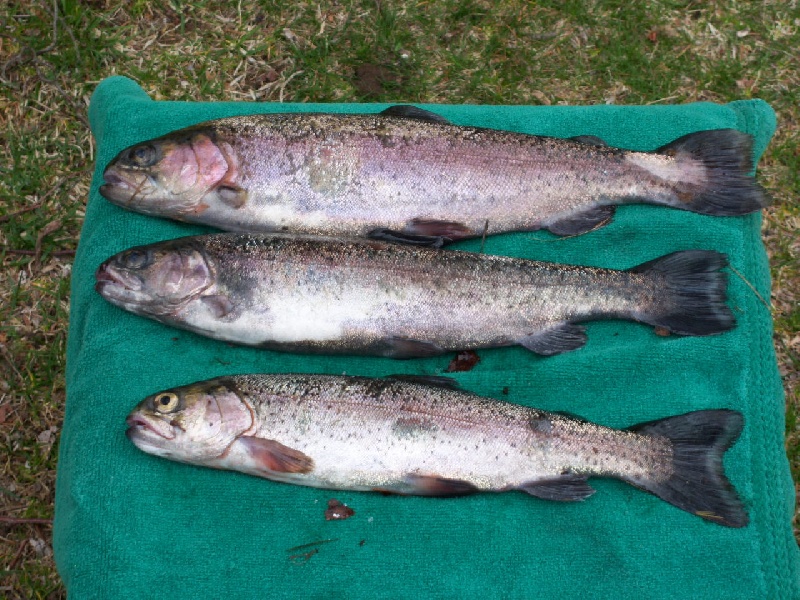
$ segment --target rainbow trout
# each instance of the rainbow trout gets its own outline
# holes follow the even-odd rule
[[[630,319],[681,335],[711,335],[733,328],[734,317],[725,303],[727,275],[718,271],[727,264],[723,254],[699,250],[678,252],[625,271],[563,265],[457,251],[439,250],[365,239],[344,239],[227,233],[181,238],[133,248],[107,259],[96,271],[96,289],[106,300],[131,312],[220,340],[280,350],[368,354],[399,358],[437,355],[448,351],[514,345],[518,344],[538,354],[550,355],[582,347],[587,336],[578,322],[599,319]]]
[[[688,134],[652,152],[636,152],[605,146],[600,139],[589,136],[561,139],[451,124],[440,116],[414,107],[400,106],[372,115],[310,114],[274,114],[231,117],[199,124],[125,149],[106,168],[101,194],[116,204],[134,211],[241,232],[284,232],[336,236],[370,236],[392,239],[457,239],[509,231],[547,229],[558,235],[575,235],[598,228],[611,220],[616,205],[631,203],[658,204],[710,215],[743,215],[766,206],[769,198],[752,176],[752,137],[730,128]]]
[[[164,391],[145,398],[127,418],[127,437],[142,451],[184,463],[237,471],[282,482],[322,488],[436,496],[519,490],[541,499],[579,501],[595,493],[586,480],[591,476],[619,478],[701,518],[730,527],[745,527],[748,515],[723,471],[722,455],[737,439],[744,423],[740,413],[730,410],[703,410],[617,430],[573,418],[478,396],[438,385],[423,384],[407,377],[378,379],[302,374],[227,376]]]

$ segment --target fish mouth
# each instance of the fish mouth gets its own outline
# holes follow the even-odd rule
[[[102,263],[95,273],[95,290],[101,294],[110,287],[121,288],[126,291],[135,292],[141,290],[142,286],[142,282],[137,278],[118,271],[107,263]]]
[[[165,430],[160,430],[153,425],[149,420],[139,415],[134,414],[127,417],[126,422],[128,428],[126,431],[126,435],[132,442],[152,440],[154,436],[160,439],[171,440],[175,438],[174,434],[171,436],[167,435]]]
[[[99,187],[100,194],[110,201],[117,202],[123,202],[131,200],[135,193],[135,188],[128,182],[112,169],[107,169],[104,173],[103,177],[105,183]]]

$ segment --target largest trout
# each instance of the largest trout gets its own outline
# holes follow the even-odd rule
[[[622,432],[574,418],[406,380],[282,374],[223,377],[161,392],[145,399],[128,417],[128,437],[144,452],[187,463],[239,471],[283,482],[326,488],[447,496],[478,492],[519,490],[540,498],[565,501],[583,500],[595,491],[586,483],[589,476],[615,477],[641,488],[682,509],[722,525],[741,528],[749,522],[744,507],[723,472],[722,454],[737,438],[743,425],[741,414],[730,410],[704,410],[642,424]]]
[[[587,337],[579,322],[598,319],[631,319],[681,335],[708,335],[727,331],[735,322],[726,302],[725,256],[715,252],[696,250],[675,253],[625,271],[544,263],[521,259],[401,245],[374,240],[243,234],[215,234],[177,239],[131,249],[105,260],[96,273],[96,288],[105,299],[132,312],[221,340],[282,350],[368,354],[400,358],[434,355],[453,350],[518,345],[547,356],[584,346]]]
[[[616,205],[628,203],[658,204],[710,215],[743,215],[767,205],[768,197],[752,176],[752,137],[733,129],[705,131],[686,135],[652,152],[636,152],[605,146],[598,138],[560,139],[473,127],[459,127],[432,113],[411,107],[394,107],[373,115],[310,114],[274,114],[231,117],[199,124],[123,150],[106,168],[101,194],[119,205],[140,212],[214,226],[228,231],[312,233],[322,235],[380,235],[438,237],[456,239],[508,231],[546,229],[561,235],[576,235],[599,227],[610,220]]]

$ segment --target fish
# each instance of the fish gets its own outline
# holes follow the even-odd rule
[[[719,270],[728,263],[724,253],[695,249],[674,253],[624,271],[567,265],[400,244],[363,238],[340,239],[293,235],[220,233],[186,237],[135,247],[110,257],[97,268],[95,290],[109,302],[128,311],[219,340],[270,349],[299,352],[363,354],[397,358],[435,356],[449,351],[520,345],[539,355],[553,355],[583,347],[588,336],[579,322],[600,319],[629,319],[654,326],[661,334],[704,336],[728,331],[736,322],[726,303],[727,274]]]
[[[747,526],[748,514],[723,469],[722,457],[743,429],[743,415],[731,409],[702,410],[636,425],[622,431],[570,416],[483,397],[457,389],[446,377],[373,378],[311,374],[254,374],[226,376],[158,392],[142,400],[127,417],[126,436],[143,452],[182,463],[241,472],[279,482],[319,488],[428,496],[456,496],[482,492],[522,491],[537,498],[569,502],[585,500],[596,491],[587,483],[589,477],[614,477],[646,491],[679,508],[714,523],[735,528]]]
[[[358,115],[314,113],[244,115],[208,121],[123,149],[106,167],[99,193],[117,205],[134,211],[237,232],[265,233],[280,232],[333,236],[372,237],[412,243],[441,243],[504,232],[546,229],[559,236],[572,236],[595,230],[610,222],[617,205],[635,203],[662,205],[708,215],[744,215],[770,204],[769,196],[752,175],[752,136],[733,129],[701,131],[685,135],[648,153],[611,147],[593,135],[564,139],[457,125],[434,113],[411,106],[393,106],[379,113]]]

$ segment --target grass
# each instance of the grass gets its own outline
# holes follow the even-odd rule
[[[795,52],[800,43],[800,14],[796,1],[770,0],[761,3],[676,1],[483,1],[402,2],[376,1],[221,3],[189,1],[58,0],[54,2],[5,2],[0,9],[0,388],[0,446],[3,456],[0,498],[0,596],[11,598],[61,598],[64,592],[53,565],[50,541],[58,434],[64,409],[64,362],[70,266],[77,243],[94,157],[86,116],[89,95],[98,81],[114,73],[134,77],[156,99],[347,102],[384,101],[503,104],[643,104],[764,98],[779,115],[779,131],[759,165],[759,180],[775,195],[775,206],[766,212],[763,234],[771,259],[776,346],[787,397],[787,449],[796,481],[800,476],[800,210],[800,63]]]

